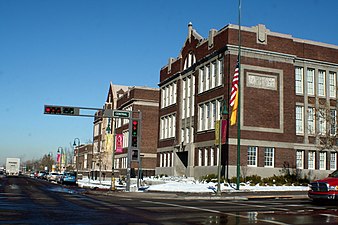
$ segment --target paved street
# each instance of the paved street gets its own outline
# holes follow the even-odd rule
[[[245,195],[249,198],[223,196],[222,198],[184,195],[153,193],[122,193],[88,192],[73,186],[62,186],[30,178],[23,177],[19,178],[4,178],[0,180],[0,224],[232,224],[338,224],[338,213],[336,204],[316,205],[312,204],[308,199],[300,197],[275,199],[270,196]]]

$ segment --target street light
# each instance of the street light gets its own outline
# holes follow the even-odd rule
[[[80,169],[78,169],[79,153],[79,148],[77,148],[76,164],[76,182],[78,179],[78,170]],[[80,140],[79,138],[75,138],[73,144],[74,150],[75,148],[76,147],[80,146]]]
[[[59,168],[61,174],[62,166],[62,160],[63,148],[62,147],[58,147],[57,153],[60,154],[59,163]],[[60,150],[61,148],[61,152]]]

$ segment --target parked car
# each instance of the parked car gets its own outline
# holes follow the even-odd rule
[[[309,184],[310,189],[308,192],[309,199],[310,198],[315,201],[322,200],[338,200],[338,170],[337,170],[332,173],[326,178],[312,182]]]
[[[37,176],[38,179],[46,179],[46,177],[47,173],[44,171],[40,171]]]
[[[47,175],[47,179],[49,182],[53,181],[57,181],[57,177],[59,176],[59,173],[55,172],[51,172]]]
[[[57,179],[58,179],[58,183],[65,184],[76,184],[76,173],[74,172],[64,172],[64,173],[60,175]]]

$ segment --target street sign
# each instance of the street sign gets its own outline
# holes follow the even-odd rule
[[[114,110],[113,113],[113,117],[124,118],[128,118],[130,117],[130,113],[131,112],[127,111]]]

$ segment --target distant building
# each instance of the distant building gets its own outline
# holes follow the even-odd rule
[[[330,130],[329,137],[337,138],[337,92],[338,46],[295,38],[290,35],[273,32],[261,24],[253,27],[241,27],[242,49],[240,80],[240,97],[241,137],[240,158],[241,176],[256,174],[264,177],[279,174],[282,168],[297,169],[304,175],[311,176],[326,174],[337,168],[337,152],[332,148],[320,149],[321,140],[325,139],[325,131]],[[203,38],[189,23],[187,38],[177,58],[170,58],[168,64],[160,70],[160,84],[159,136],[157,152],[158,164],[155,173],[162,174],[198,177],[209,174],[216,174],[219,148],[215,143],[215,122],[221,118],[220,108],[225,99],[229,112],[229,94],[238,54],[238,26],[230,24],[220,30],[210,29],[208,38]],[[222,146],[222,164],[228,164],[230,169],[226,171],[231,178],[236,175],[237,150],[237,126],[231,126],[229,130],[228,144]],[[325,119],[320,117],[318,112],[326,106],[329,110]]]
[[[140,147],[141,165],[136,164],[138,163],[133,161],[131,165],[132,171],[132,176],[137,172],[140,166],[144,176],[148,176],[155,175],[155,171],[157,160],[156,155],[157,157],[158,125],[159,97],[159,88],[139,87],[131,87],[117,100],[117,109],[137,112],[141,112],[141,119],[140,130],[141,140]],[[127,163],[127,150],[129,139],[129,130],[128,132],[129,122],[127,119],[116,119],[116,134],[123,134],[123,152],[115,154],[115,168],[120,171],[120,175],[126,175]]]
[[[77,169],[79,174],[82,174],[82,176],[93,176],[93,167],[94,169],[93,160],[93,144],[91,143],[89,144],[84,144],[77,146],[75,146],[74,151],[74,161],[75,165],[74,168]]]
[[[131,87],[111,84],[108,93],[104,109],[109,109],[129,111],[141,112],[140,130],[141,140],[140,147],[141,165],[135,162],[131,164],[132,172],[132,176],[136,175],[140,165],[144,176],[155,175],[156,159],[158,126],[159,92],[158,88],[138,87]],[[129,120],[121,118],[102,118],[101,111],[97,111],[94,123],[93,165],[92,167],[94,179],[104,179],[111,176],[112,168],[112,151],[116,149],[114,145],[114,136],[118,134],[123,134],[123,151],[114,154],[114,177],[125,176],[127,169],[127,154],[129,139]]]
[[[108,177],[106,176],[111,176],[112,166],[112,150],[111,141],[110,145],[107,138],[109,133],[113,133],[113,121],[107,118],[102,118],[101,116],[102,111],[98,111],[94,120],[93,135],[93,164],[92,169],[94,176],[94,178],[98,179],[102,179]],[[128,86],[119,85],[115,85],[110,82],[109,89],[107,95],[106,101],[103,107],[105,109],[116,109],[117,105],[117,100],[121,97],[124,92],[128,90]]]

